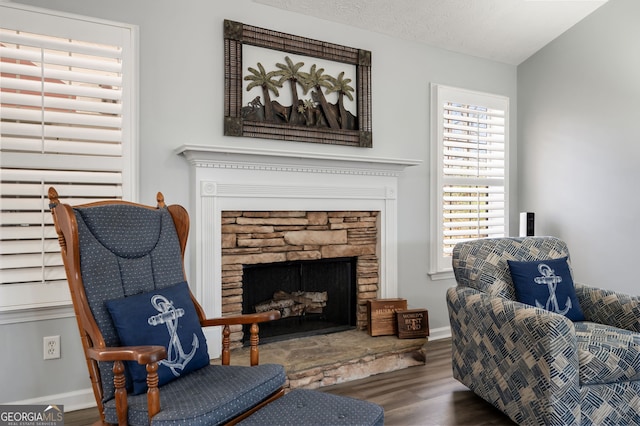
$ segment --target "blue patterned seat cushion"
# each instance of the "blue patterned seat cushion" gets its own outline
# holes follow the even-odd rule
[[[161,411],[153,418],[151,425],[155,426],[198,425],[214,425],[224,423],[251,408],[285,384],[285,370],[281,365],[266,364],[252,367],[211,365],[192,372],[178,380],[173,381],[160,388]],[[129,413],[128,418],[130,425],[148,425],[146,394],[128,396]],[[104,403],[106,422],[118,424],[114,398]]]
[[[579,379],[581,385],[606,384],[627,381],[640,380],[640,334],[638,333],[614,327],[591,322],[575,322],[579,362]]]
[[[292,426],[338,426],[342,425],[357,426],[382,426],[384,422],[384,410],[377,404],[348,397],[340,396],[313,390],[295,389],[283,397],[271,403],[238,424],[244,426],[263,426],[267,425]]]

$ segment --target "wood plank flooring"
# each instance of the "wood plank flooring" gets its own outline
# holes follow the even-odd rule
[[[322,391],[353,397],[374,402],[385,408],[385,426],[404,426],[515,425],[510,419],[470,391],[451,376],[451,343],[450,339],[427,342],[427,359],[425,365],[382,374],[359,380],[322,388]],[[99,419],[96,408],[65,413],[65,426],[87,426]]]
[[[508,417],[476,395],[452,377],[451,358],[451,339],[427,342],[427,357],[425,366],[416,366],[390,373],[386,373],[355,381],[324,388],[322,390],[335,394],[349,396],[374,402],[385,408],[385,426],[420,426],[487,425],[515,425]]]

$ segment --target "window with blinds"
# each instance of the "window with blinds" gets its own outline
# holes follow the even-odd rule
[[[433,87],[434,106],[434,128],[433,149],[434,159],[433,200],[434,210],[432,228],[434,232],[433,261],[432,269],[435,273],[451,270],[451,254],[455,244],[466,239],[507,236],[507,156],[508,98],[437,85]]]
[[[0,176],[1,180],[0,265],[0,310],[45,306],[63,303],[68,295],[65,275],[56,234],[48,206],[47,190],[54,185],[64,203],[76,204],[107,198],[121,198],[132,193],[132,147],[134,142],[132,119],[132,87],[133,63],[130,59],[133,46],[133,28],[10,6],[0,6],[3,17],[0,21]]]

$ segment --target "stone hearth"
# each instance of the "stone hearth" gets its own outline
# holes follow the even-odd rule
[[[400,339],[394,336],[383,336],[371,337],[365,331],[352,330],[348,331],[260,345],[260,364],[274,363],[283,365],[287,375],[286,389],[303,388],[312,389],[359,379],[382,373],[394,371],[413,366],[424,364],[426,355],[424,348],[427,338],[409,339]],[[249,348],[232,349],[231,365],[249,365]],[[221,360],[217,359],[212,363],[219,364]]]

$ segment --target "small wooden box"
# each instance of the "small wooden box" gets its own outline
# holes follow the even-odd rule
[[[397,334],[397,326],[396,311],[401,310],[406,310],[407,306],[407,302],[406,299],[378,299],[368,301],[368,331],[371,336],[392,335]]]
[[[397,319],[398,337],[401,338],[423,338],[429,335],[428,311],[424,309],[414,309],[410,310],[400,310],[396,312]]]

